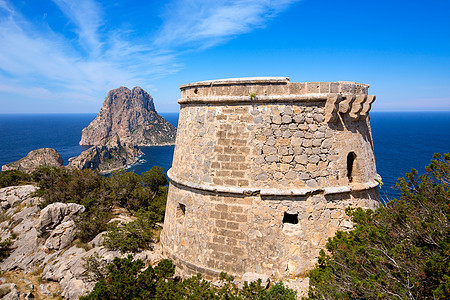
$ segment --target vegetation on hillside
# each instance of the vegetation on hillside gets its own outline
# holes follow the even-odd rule
[[[426,169],[427,173],[420,176],[414,169],[398,182],[397,186],[401,189],[402,195],[399,199],[395,199],[375,211],[358,209],[349,211],[356,228],[349,232],[337,232],[336,236],[330,239],[326,246],[326,251],[321,251],[318,263],[315,269],[310,272],[310,280],[309,299],[450,299],[450,193],[449,189],[450,177],[450,154],[442,156],[437,154]]]
[[[259,299],[260,300],[277,300],[281,299],[290,300],[296,300],[296,293],[292,290],[286,287],[280,282],[273,285],[269,290],[261,286],[261,280],[256,281],[249,284],[245,283],[241,290],[233,282],[233,278],[221,273],[221,279],[224,284],[220,287],[215,287],[209,282],[202,279],[200,275],[194,276],[187,279],[174,278],[175,265],[169,260],[162,260],[156,267],[149,266],[145,268],[144,263],[140,260],[134,260],[130,255],[126,258],[115,258],[111,264],[106,267],[106,272],[97,269],[93,270],[98,280],[92,292],[88,295],[80,298],[82,300],[91,300],[100,299],[108,300],[121,299],[125,300],[130,299],[206,299],[249,300]],[[95,264],[96,268],[100,265]]]
[[[309,299],[450,299],[450,192],[448,188],[450,181],[450,153],[442,156],[437,154],[426,169],[427,173],[420,176],[414,169],[397,183],[402,193],[400,199],[394,199],[375,211],[358,209],[347,211],[355,225],[354,230],[346,232],[337,232],[336,236],[329,239],[325,251],[321,251],[317,266],[310,273]],[[141,175],[124,172],[115,172],[109,178],[90,170],[72,170],[64,168],[41,167],[30,175],[16,171],[0,172],[0,187],[33,182],[41,188],[35,193],[43,198],[41,208],[55,202],[72,202],[84,205],[87,209],[76,220],[78,238],[83,242],[89,241],[101,232],[107,230],[105,246],[125,252],[134,252],[149,248],[155,240],[158,224],[163,221],[167,192],[167,179],[162,169],[156,167]],[[107,267],[100,266],[98,261],[92,259],[89,265],[97,267],[94,276],[97,283],[92,293],[81,299],[270,299],[295,299],[295,293],[278,282],[267,291],[256,282],[238,289],[229,277],[223,275],[224,286],[214,287],[198,275],[184,280],[174,277],[174,265],[165,259],[156,267],[145,267],[142,261],[128,257],[121,259],[117,258]],[[117,208],[129,213],[134,220],[126,224],[109,223]],[[7,240],[0,245],[0,258],[9,253],[11,241]]]
[[[31,182],[31,177],[29,174],[16,170],[10,170],[6,171],[0,172],[0,188],[11,186],[27,184]]]
[[[88,242],[101,232],[109,229],[111,233],[107,234],[106,246],[124,251],[136,251],[150,247],[150,242],[154,240],[154,233],[158,223],[163,220],[167,195],[167,179],[161,167],[155,167],[140,175],[130,172],[121,171],[112,173],[109,177],[103,176],[98,172],[90,170],[81,170],[52,167],[40,167],[32,173],[32,178],[40,189],[35,193],[44,199],[39,206],[43,208],[54,202],[75,203],[85,205],[85,211],[76,219],[77,237],[83,242]],[[111,224],[107,223],[113,218],[113,208],[124,209],[136,220],[122,226],[115,223]]]

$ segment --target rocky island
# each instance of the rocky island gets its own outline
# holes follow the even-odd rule
[[[152,97],[140,87],[135,87],[131,90],[125,87],[120,87],[109,92],[98,115],[87,127],[83,129],[80,145],[97,145],[103,140],[115,136],[119,137],[122,142],[139,146],[149,146],[170,145],[175,143],[176,132],[176,128],[168,122],[156,112]]]
[[[27,156],[19,160],[2,166],[2,171],[15,170],[21,171],[26,173],[30,173],[37,167],[42,165],[49,166],[63,166],[63,161],[59,153],[55,149],[49,148],[41,148],[29,152]]]

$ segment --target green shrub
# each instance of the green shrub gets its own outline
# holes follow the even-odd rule
[[[135,212],[142,208],[145,208],[153,204],[155,198],[158,202],[158,197],[164,194],[164,189],[161,189],[162,186],[167,185],[167,178],[162,168],[154,166],[151,170],[143,173],[140,176],[134,173],[122,171],[114,172],[108,181],[108,187],[112,197],[118,206],[125,208],[131,212]],[[163,200],[164,204],[165,207],[165,200]]]
[[[450,221],[450,192],[448,188],[450,180],[450,155],[446,154],[442,157],[437,154],[426,169],[426,174],[417,177],[418,172],[414,169],[403,178],[399,179],[398,186],[402,192],[401,198],[393,200],[375,211],[358,209],[349,212],[355,225],[355,230],[348,232],[337,232],[336,236],[328,240],[326,247],[328,253],[321,251],[317,266],[310,273],[310,282],[309,295],[311,299],[450,299]]]
[[[5,240],[0,242],[0,261],[1,261],[9,256],[12,250],[13,250],[11,246],[12,245],[14,240],[16,237],[16,235],[15,234],[11,234],[11,236],[6,239]]]
[[[85,267],[86,271],[84,275],[87,279],[97,282],[101,280],[105,280],[107,277],[107,266],[105,261],[101,260],[101,258],[96,251],[94,254],[88,257],[83,259],[85,262],[83,266]]]
[[[156,223],[161,220],[161,216],[156,211],[150,210],[139,210],[135,220],[125,224],[113,227],[107,232],[105,242],[106,247],[113,250],[119,250],[122,252],[135,252],[147,249],[151,249],[151,243],[155,241],[155,234],[157,226]]]
[[[149,266],[144,269],[144,263],[140,260],[133,260],[131,255],[124,259],[115,258],[112,264],[108,265],[106,273],[96,269],[98,265],[94,263],[96,271],[100,279],[96,284],[92,292],[89,295],[79,298],[83,300],[106,299],[104,300],[115,299],[204,299],[251,300],[257,299],[264,300],[276,300],[280,299],[291,300],[296,300],[296,294],[293,290],[286,288],[280,281],[267,290],[260,286],[261,280],[249,284],[245,283],[243,289],[238,289],[233,282],[233,278],[222,273],[221,278],[225,284],[220,288],[214,287],[207,281],[202,279],[200,274],[183,280],[174,278],[175,265],[169,260],[163,260],[155,267]]]
[[[36,191],[36,195],[41,197],[45,200],[40,205],[41,209],[52,203],[58,202],[71,203],[71,202],[80,204],[85,199],[95,199],[106,204],[111,202],[109,192],[105,185],[105,179],[99,172],[90,170],[89,169],[83,170],[69,169],[61,167],[44,167],[46,166],[37,168],[32,174],[33,178],[37,183],[37,185],[40,189]]]
[[[6,171],[0,172],[0,188],[11,186],[21,185],[30,183],[32,179],[30,175],[20,171],[14,170],[10,170]]]
[[[132,256],[123,259],[115,258],[111,264],[107,266],[107,272],[106,279],[101,279],[95,286],[92,292],[88,295],[80,298],[81,300],[96,299],[152,299],[156,294],[157,285],[166,285],[165,279],[173,276],[175,267],[170,261],[166,260],[161,261],[154,269],[150,266],[145,269],[142,260],[133,260]]]
[[[148,249],[150,241],[153,241],[153,230],[147,233],[146,229],[155,228],[155,223],[163,220],[167,195],[167,187],[161,186],[167,184],[167,179],[162,168],[154,167],[141,175],[123,171],[115,172],[109,177],[102,176],[99,172],[90,170],[81,170],[53,167],[39,167],[33,172],[31,177],[36,181],[39,189],[35,194],[43,198],[39,208],[43,208],[54,202],[75,203],[86,206],[85,212],[79,215],[75,221],[77,226],[77,237],[84,243],[88,242],[99,233],[108,229],[110,225],[106,224],[113,218],[112,207],[120,207],[126,209],[133,214],[142,209],[137,220],[124,228],[114,229],[111,235],[115,241],[111,243],[111,247],[125,251],[137,251],[141,249]],[[125,240],[118,242],[114,238],[122,238]]]
[[[95,237],[101,232],[108,230],[110,226],[108,223],[113,216],[110,209],[99,206],[93,206],[87,210],[79,215],[75,220],[76,230],[76,234],[77,238],[79,238],[81,242],[86,243],[90,241]]]

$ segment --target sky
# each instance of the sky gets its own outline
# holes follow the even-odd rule
[[[371,111],[450,111],[450,0],[407,1],[403,0],[239,0],[167,0],[163,1],[113,0],[0,0],[0,113],[97,113],[109,90],[123,86],[130,88],[140,86],[152,96],[158,112],[178,112],[179,85],[198,81],[225,78],[263,76],[287,76],[293,82],[322,81],[353,81],[370,84],[369,93],[378,96]]]

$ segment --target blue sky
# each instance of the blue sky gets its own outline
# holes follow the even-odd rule
[[[295,82],[316,81],[354,81],[371,84],[370,93],[378,96],[372,111],[450,111],[450,0],[409,1],[397,0],[278,0],[205,1],[185,0],[147,1],[125,0],[118,1],[80,0],[0,0],[0,113],[97,113],[108,90],[122,86],[140,86],[152,95],[158,112],[178,112],[179,86],[190,82],[212,79],[253,76],[289,76]]]

